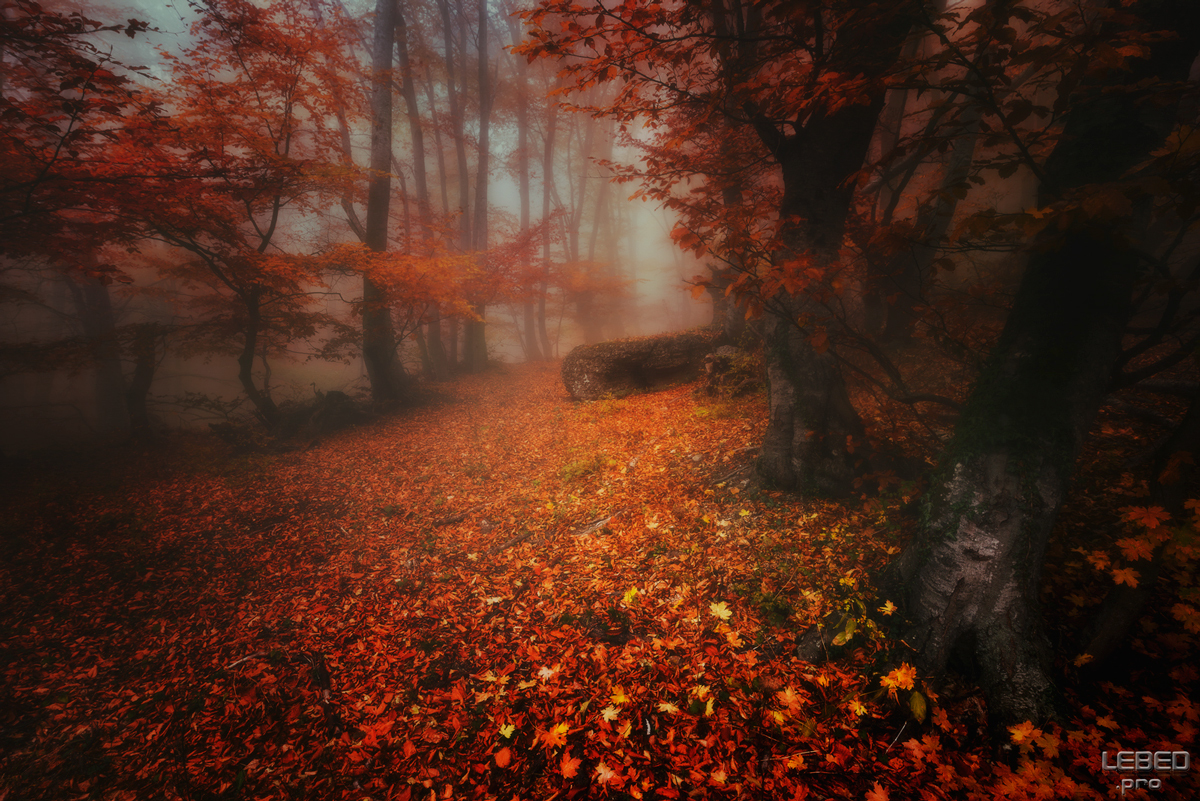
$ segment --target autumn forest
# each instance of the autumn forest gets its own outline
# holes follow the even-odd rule
[[[1199,791],[1200,667],[1200,4],[1190,0],[187,0],[161,3],[0,1],[0,509],[0,799],[748,799],[1192,799]]]

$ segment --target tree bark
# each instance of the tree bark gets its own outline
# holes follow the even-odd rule
[[[520,210],[520,229],[523,236],[528,235],[531,221],[531,199],[529,141],[529,125],[528,62],[523,58],[517,57],[517,78],[516,120],[517,128],[517,170]],[[538,336],[535,300],[537,283],[530,279],[523,288],[522,317],[523,343],[527,361],[540,361],[544,359]],[[509,28],[514,45],[520,42],[522,30],[521,25],[514,16],[508,16]]]
[[[551,202],[553,194],[555,148],[558,124],[558,102],[551,97],[547,118],[543,147],[542,219],[543,223],[542,254],[542,275],[538,300],[537,323],[543,352],[548,360],[554,356],[547,327],[546,298],[549,287],[549,277],[551,262],[551,248],[552,236],[550,223],[551,217]],[[554,86],[556,90],[562,87],[563,79],[558,77]]]
[[[419,246],[424,253],[429,247],[429,228],[432,209],[428,184],[424,139],[424,128],[421,119],[416,90],[416,83],[409,55],[407,24],[402,13],[397,12],[396,27],[397,54],[402,77],[401,90],[405,101],[413,150],[413,167],[415,187],[417,193]],[[440,309],[434,305],[432,318],[426,321],[427,336],[418,338],[427,375],[434,380],[446,380],[450,374],[441,334]]]
[[[1010,748],[1005,727],[1025,720],[1040,721],[1053,715],[1056,697],[1037,596],[1047,541],[1083,441],[1108,386],[1132,306],[1131,295],[1141,267],[1128,239],[1141,218],[1121,222],[1077,220],[1066,231],[1048,230],[1035,245],[1006,326],[974,388],[938,471],[924,499],[925,519],[914,540],[890,567],[882,587],[902,600],[907,620],[901,639],[915,649],[912,659],[922,673],[937,677],[955,654],[976,670],[986,697],[994,739],[1001,750]],[[1173,111],[1095,85],[1083,87],[1068,113],[1063,139],[1043,167],[1042,207],[1090,184],[1117,180],[1160,142],[1173,123]],[[1131,82],[1150,77],[1183,80],[1200,43],[1200,7],[1183,0],[1142,4],[1152,25],[1167,25],[1180,32],[1180,40],[1155,45],[1151,59],[1137,62],[1121,80]]]
[[[397,13],[395,0],[377,0],[372,61],[373,72],[371,101],[372,123],[370,168],[364,242],[374,252],[385,252],[388,248],[392,155],[392,95],[391,78]],[[401,369],[396,357],[396,343],[390,308],[383,289],[368,276],[364,275],[362,297],[363,337],[362,353],[371,386],[372,396],[377,402],[394,403],[402,400],[405,394]]]
[[[447,74],[447,91],[452,133],[455,143],[459,179],[458,206],[460,217],[460,245],[463,251],[469,250],[472,240],[470,227],[471,221],[469,213],[469,177],[464,129],[464,111],[462,107],[463,100],[457,88],[456,80],[454,46],[454,35],[455,27],[452,22],[449,0],[437,0],[443,23],[445,59]],[[459,28],[465,46],[465,20]],[[458,17],[462,16],[461,1],[457,4]]]

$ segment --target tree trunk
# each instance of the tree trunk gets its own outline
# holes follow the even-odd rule
[[[902,638],[915,649],[913,660],[922,674],[939,676],[955,653],[978,671],[995,740],[1002,749],[1011,748],[1004,728],[1024,720],[1041,721],[1052,715],[1056,699],[1038,601],[1041,574],[1048,537],[1081,446],[1108,385],[1131,309],[1131,296],[1141,265],[1128,244],[1137,218],[1122,221],[1077,221],[1065,231],[1049,230],[1036,243],[1006,326],[977,382],[925,499],[926,517],[915,539],[889,568],[882,587],[902,600],[907,619]],[[1064,137],[1043,168],[1042,207],[1084,185],[1117,180],[1160,142],[1173,123],[1172,111],[1093,85],[1085,87],[1068,114]],[[1200,7],[1185,0],[1144,5],[1163,23],[1180,32],[1179,40],[1156,45],[1150,60],[1133,62],[1131,73],[1120,78],[1131,82],[1155,76],[1168,80],[1184,80],[1200,41]]]
[[[464,129],[464,112],[460,95],[456,83],[454,44],[454,35],[455,27],[452,23],[449,0],[437,0],[443,23],[445,58],[447,73],[447,93],[450,112],[452,135],[455,141],[459,181],[458,204],[460,219],[460,245],[463,251],[469,250],[472,240],[470,226],[471,221],[469,213],[469,177]],[[463,39],[463,44],[460,48],[465,47],[465,19],[459,29]],[[462,17],[461,1],[457,4],[458,17]]]
[[[391,187],[390,172],[392,161],[392,52],[394,47],[396,20],[396,0],[377,0],[372,61],[373,77],[371,101],[372,121],[371,154],[365,230],[367,247],[376,252],[385,252],[388,248],[388,235]],[[396,357],[396,343],[389,304],[381,287],[364,275],[362,296],[363,336],[363,358],[371,385],[372,396],[377,402],[392,403],[402,400],[404,393],[402,372]]]
[[[66,275],[65,280],[74,302],[77,314],[92,355],[92,366],[94,373],[94,402],[98,432],[109,435],[122,435],[128,430],[129,420],[123,400],[125,385],[116,333],[116,320],[108,287],[95,278],[79,275]],[[83,258],[90,265],[96,264],[96,258],[89,254]]]
[[[782,295],[766,299],[770,313],[764,316],[765,363],[768,377],[769,421],[757,467],[759,474],[771,484],[787,489],[830,496],[847,494],[867,463],[863,424],[850,401],[839,366],[832,353],[815,347],[810,337],[829,314],[808,297]],[[821,270],[837,263],[854,197],[855,182],[851,179],[864,164],[886,95],[878,81],[864,103],[843,106],[833,111],[815,107],[799,133],[787,135],[774,122],[759,118],[753,121],[759,136],[781,166],[783,185],[780,218],[783,222],[781,260],[806,259]],[[892,68],[915,21],[916,2],[899,3],[885,25],[851,26],[838,32],[837,46],[826,69],[849,69],[871,80]]]
[[[517,146],[517,170],[520,210],[520,230],[523,237],[528,235],[531,219],[531,189],[530,182],[528,66],[526,59],[517,57],[517,98],[516,102]],[[536,281],[529,280],[523,288],[523,317],[522,321],[523,341],[527,361],[542,361],[544,358],[537,334],[537,319],[534,299],[537,287]],[[515,17],[508,17],[510,33],[514,44],[520,43],[522,27]]]
[[[538,331],[543,353],[547,359],[554,358],[547,327],[546,296],[549,289],[549,279],[551,260],[551,201],[553,194],[555,148],[558,122],[558,103],[551,97],[547,117],[542,160],[543,169],[542,216],[543,227],[542,250],[542,271],[537,313]],[[556,79],[553,89],[558,90],[564,84],[561,76]]]
[[[147,398],[152,385],[157,363],[157,344],[159,336],[158,326],[153,323],[140,323],[134,329],[134,338],[132,348],[134,359],[134,370],[124,394],[130,422],[130,438],[136,442],[149,442],[154,438],[147,406]]]
[[[817,304],[799,296],[780,296],[769,301],[770,313],[764,316],[765,359],[768,379],[769,421],[757,467],[759,474],[778,488],[836,497],[850,492],[855,478],[863,471],[866,445],[863,425],[850,400],[837,361],[829,351],[818,352],[810,340],[810,331],[799,328],[797,320],[820,321],[827,316]],[[811,258],[819,267],[836,262],[853,196],[852,175],[862,167],[884,96],[881,91],[871,105],[844,107],[831,115],[819,115],[806,124],[803,140],[768,140],[781,166],[785,185],[780,217],[792,220],[782,235],[787,249],[779,258]]]
[[[479,132],[477,156],[476,192],[472,235],[472,248],[480,264],[481,272],[487,274],[489,171],[490,167],[489,134],[492,99],[488,75],[487,40],[488,23],[486,2],[480,2],[479,7],[477,40],[478,44],[477,54],[479,93]],[[481,300],[472,305],[477,318],[466,321],[464,364],[468,372],[480,372],[486,368],[488,357],[486,339],[486,302]]]
[[[418,210],[419,249],[426,253],[431,246],[429,228],[432,210],[428,185],[424,139],[424,128],[420,117],[415,80],[409,54],[407,24],[402,14],[397,12],[396,39],[399,65],[402,75],[401,91],[405,100],[413,151],[413,168]],[[439,381],[448,378],[449,370],[440,331],[440,310],[435,304],[432,317],[425,325],[429,336],[419,336],[419,342],[424,366],[429,377]]]
[[[237,359],[239,367],[238,378],[247,396],[253,404],[263,424],[270,430],[274,430],[280,421],[281,417],[278,407],[268,393],[258,387],[254,379],[254,362],[258,355],[259,339],[262,331],[261,290],[258,286],[248,289],[242,298],[247,314],[244,330],[243,348]]]

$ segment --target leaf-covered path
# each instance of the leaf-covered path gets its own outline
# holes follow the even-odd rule
[[[769,492],[746,497],[740,482],[762,429],[761,400],[711,401],[687,387],[628,399],[572,404],[550,366],[532,366],[458,380],[440,402],[283,454],[220,455],[169,465],[144,458],[105,477],[13,477],[2,567],[0,799],[271,798],[371,799],[612,797],[889,798],[993,796],[997,788],[1064,795],[1108,790],[1096,756],[1103,744],[1099,730],[1057,734],[1030,729],[1026,772],[987,764],[973,699],[949,711],[883,654],[877,637],[854,631],[841,658],[819,667],[794,658],[794,633],[827,611],[861,603],[866,571],[895,551],[897,538],[877,504],[855,509],[801,503]]]

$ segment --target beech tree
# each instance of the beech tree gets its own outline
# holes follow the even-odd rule
[[[1038,205],[1046,214],[1008,320],[978,381],[924,500],[924,520],[916,537],[891,568],[889,583],[904,599],[909,621],[902,639],[915,650],[916,665],[929,675],[941,674],[954,651],[963,651],[978,669],[996,731],[1023,720],[1043,720],[1053,714],[1056,696],[1038,602],[1043,561],[1052,525],[1065,498],[1073,468],[1101,401],[1112,384],[1137,286],[1153,276],[1149,253],[1164,259],[1163,244],[1148,238],[1151,215],[1178,227],[1178,209],[1154,199],[1154,181],[1187,180],[1178,160],[1183,133],[1175,132],[1179,92],[1200,49],[1200,10],[1193,2],[1139,2],[1124,10],[1096,9],[1089,33],[1105,37],[1128,36],[1128,58],[1087,71],[1063,102],[1068,106],[1062,136],[1044,164],[1035,164],[1041,183]]]

